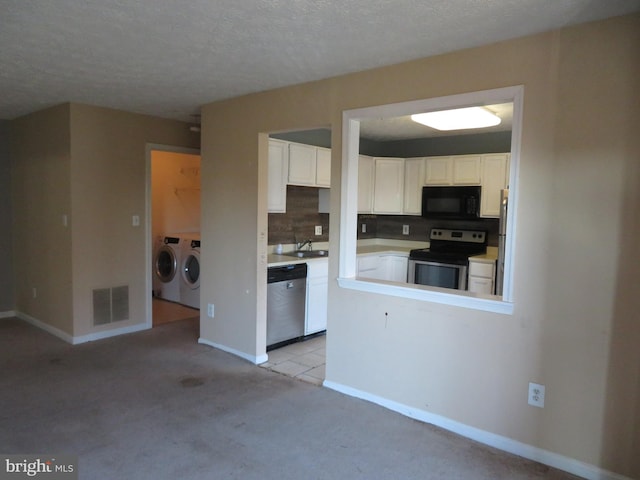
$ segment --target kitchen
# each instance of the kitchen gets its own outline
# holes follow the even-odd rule
[[[501,296],[498,256],[500,243],[503,239],[500,218],[503,204],[501,193],[508,185],[513,103],[486,105],[485,110],[495,113],[499,119],[498,125],[477,130],[440,131],[419,125],[407,117],[368,120],[361,123],[358,175],[357,276],[360,280],[422,284],[432,288],[444,288],[479,296]],[[270,339],[270,331],[283,315],[270,309],[269,305],[282,303],[282,295],[267,294],[267,348],[271,364],[274,349],[299,340],[322,334],[326,329],[326,317],[330,175],[330,130],[318,129],[272,135],[269,144],[269,179],[268,264],[271,273],[278,269],[290,269],[283,278],[287,294],[301,298],[295,314],[297,326],[288,335]],[[296,295],[290,280],[302,263],[307,266],[304,288]],[[452,248],[459,258],[449,264],[416,258],[422,255],[439,255],[450,259]],[[433,209],[452,202],[465,206],[472,201],[470,212]]]

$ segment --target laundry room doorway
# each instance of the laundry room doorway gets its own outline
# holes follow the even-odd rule
[[[199,288],[194,290],[193,276],[199,276],[199,256],[194,260],[193,250],[200,248],[200,171],[201,159],[199,150],[159,145],[149,145],[147,149],[147,200],[149,225],[147,225],[148,291],[147,322],[154,327],[172,322],[190,319],[199,319]]]

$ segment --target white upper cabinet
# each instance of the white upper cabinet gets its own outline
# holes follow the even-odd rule
[[[282,213],[286,212],[286,188],[288,176],[289,152],[287,143],[269,138],[268,169],[268,198],[267,200],[268,212],[273,213]]]
[[[508,166],[509,154],[505,153],[499,153],[497,154],[486,154],[482,156],[482,166],[481,173],[482,179],[481,210],[480,215],[483,217],[499,217],[500,211],[500,190],[506,188],[508,181]]]
[[[406,215],[421,215],[422,190],[425,174],[425,158],[420,158],[406,158],[404,164],[404,196],[403,213]]]
[[[331,177],[331,150],[326,148],[322,148],[318,147],[316,150],[316,185],[324,187],[330,187]]]
[[[509,153],[491,154],[407,158],[359,156],[358,167],[358,213],[390,214],[395,215],[421,215],[422,189],[423,185],[482,185],[481,206],[481,217],[499,217],[500,190],[508,185]]]
[[[479,185],[481,174],[481,155],[457,155],[451,156],[425,157],[425,185]]]
[[[291,143],[289,146],[289,171],[288,184],[310,186],[315,185],[316,177],[316,147],[305,145]]]
[[[453,159],[452,178],[452,183],[455,185],[476,185],[480,184],[481,156],[479,155],[461,155],[450,157]]]
[[[402,214],[404,199],[404,158],[398,158],[388,157],[380,158],[374,158],[374,180],[373,213],[380,214]]]
[[[289,143],[289,170],[288,183],[294,185],[325,187],[330,187],[331,167],[331,150],[326,148],[317,147],[309,145]]]
[[[358,213],[364,213],[362,214],[372,213],[373,209],[373,190],[374,166],[373,157],[359,155],[358,162]]]
[[[447,156],[439,156],[435,157],[425,157],[425,179],[424,181],[425,185],[450,185],[452,182],[452,176],[451,157]]]

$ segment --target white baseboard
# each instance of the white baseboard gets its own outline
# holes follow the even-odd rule
[[[68,343],[73,344],[73,336],[61,330],[56,327],[50,325],[27,314],[18,311],[16,313],[16,317],[59,338]]]
[[[146,323],[92,333],[81,336],[73,336],[61,330],[31,316],[21,312],[15,312],[16,317],[61,339],[68,343],[75,345],[88,342],[139,331],[145,330],[151,327]]]
[[[74,337],[72,342],[74,345],[108,338],[112,337],[141,331],[150,329],[151,327],[146,323],[132,325],[130,326],[96,332],[81,336]]]
[[[264,363],[268,360],[268,356],[265,354],[260,356],[256,356],[250,355],[244,352],[222,345],[206,340],[200,337],[198,343],[213,347],[231,354],[235,355],[244,359],[256,365]]]
[[[5,318],[9,318],[16,317],[17,315],[15,311],[7,311],[3,312],[0,312],[0,319]]]
[[[334,382],[325,380],[323,386],[341,393],[377,404],[411,418],[434,425],[492,447],[562,470],[589,480],[632,480],[631,478],[605,470],[590,464],[502,436],[460,423],[442,416],[418,409],[363,391]]]

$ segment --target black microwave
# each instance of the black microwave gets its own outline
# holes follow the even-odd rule
[[[422,217],[429,219],[452,219],[467,220],[479,218],[480,212],[481,186],[424,186],[422,192]]]

